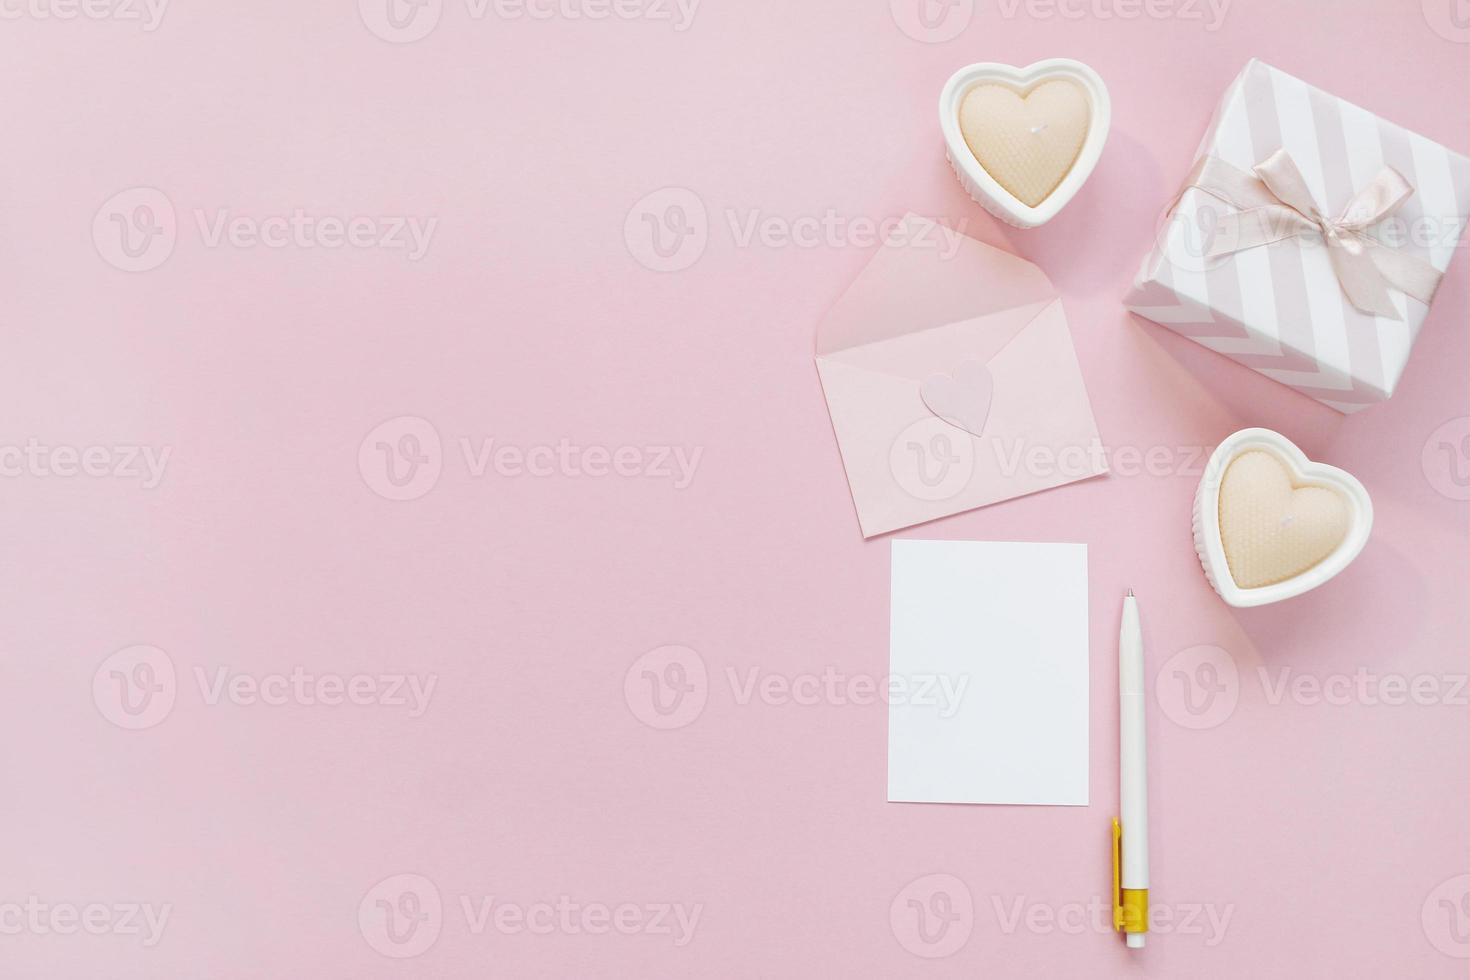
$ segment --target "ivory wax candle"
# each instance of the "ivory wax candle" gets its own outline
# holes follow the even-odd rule
[[[996,217],[1018,228],[1035,228],[1052,219],[1082,188],[1102,155],[1110,126],[1111,110],[1107,88],[1095,71],[1078,61],[1057,58],[1018,68],[998,63],[976,63],[957,70],[946,84],[939,98],[939,119],[948,158],[961,184],[972,198]]]
[[[1001,187],[1028,206],[1035,207],[1053,193],[1075,164],[1088,134],[1090,115],[1088,98],[1081,86],[1067,78],[1045,81],[1024,95],[1004,84],[979,85],[969,91],[960,106],[960,129],[970,151]]]

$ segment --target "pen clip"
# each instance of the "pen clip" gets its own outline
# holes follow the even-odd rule
[[[1115,817],[1112,822],[1113,917],[1113,923],[1115,931],[1122,931],[1124,926],[1124,914],[1122,897],[1121,868],[1121,842],[1122,834],[1120,821]]]

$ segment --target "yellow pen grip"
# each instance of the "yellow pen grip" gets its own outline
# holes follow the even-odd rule
[[[1124,889],[1121,882],[1121,847],[1122,833],[1120,821],[1115,818],[1112,822],[1113,894],[1113,922],[1115,930],[1125,933],[1144,933],[1148,931],[1148,889]]]

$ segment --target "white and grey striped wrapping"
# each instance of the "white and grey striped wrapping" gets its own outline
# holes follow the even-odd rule
[[[1124,303],[1129,309],[1340,411],[1354,412],[1393,395],[1429,307],[1393,289],[1391,295],[1402,321],[1363,314],[1346,299],[1322,242],[1294,239],[1212,260],[1203,259],[1204,239],[1223,203],[1197,189],[1186,189]],[[1470,210],[1470,160],[1259,61],[1253,60],[1230,86],[1201,145],[1198,156],[1213,155],[1246,172],[1281,148],[1293,157],[1325,213],[1334,215],[1386,165],[1398,169],[1417,190],[1397,214],[1373,230],[1376,236],[1424,258],[1442,272],[1450,267]]]

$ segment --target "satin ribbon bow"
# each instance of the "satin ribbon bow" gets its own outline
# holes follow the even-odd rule
[[[1426,261],[1377,241],[1366,233],[1370,228],[1398,211],[1415,190],[1401,173],[1387,166],[1363,189],[1355,195],[1339,217],[1325,217],[1293,159],[1283,148],[1254,168],[1254,177],[1213,156],[1201,160],[1191,184],[1238,209],[1221,217],[1206,257],[1215,258],[1297,237],[1320,235],[1328,248],[1333,268],[1350,303],[1363,312],[1397,321],[1402,319],[1390,297],[1389,286],[1429,305],[1443,275]]]

